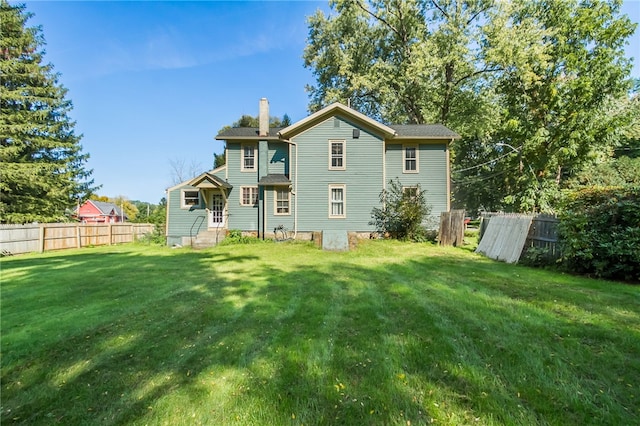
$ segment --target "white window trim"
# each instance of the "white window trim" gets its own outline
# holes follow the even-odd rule
[[[288,187],[284,186],[282,187],[275,187],[273,191],[274,200],[273,204],[274,208],[274,216],[290,216],[291,214],[291,192]],[[278,190],[282,190],[282,189],[286,190],[287,194],[288,211],[285,213],[279,213],[278,210]]]
[[[240,187],[239,200],[239,204],[242,206],[249,207],[253,207],[257,205],[259,196],[258,187],[259,186],[242,186]],[[255,197],[256,201],[255,203],[245,204],[244,201],[244,189],[251,189],[255,190]]]
[[[328,140],[328,170],[346,170],[346,140]],[[342,166],[338,167],[332,166],[332,143],[342,143]]]
[[[197,208],[201,206],[202,202],[200,191],[198,189],[184,188],[182,188],[180,194],[180,205],[181,209],[186,209]],[[198,194],[198,203],[194,205],[190,205],[185,203],[185,193],[187,192],[197,192]]]
[[[403,143],[402,148],[402,163],[403,173],[407,173],[410,174],[415,173],[419,173],[419,146],[416,144],[410,144],[404,145]],[[406,149],[409,148],[414,148],[415,150],[415,155],[416,169],[414,170],[407,170],[406,167]]]
[[[241,143],[240,148],[241,146],[240,153],[240,158],[241,172],[256,172],[257,168],[257,145],[253,143]],[[254,168],[245,168],[245,158],[244,156],[246,147],[252,147],[254,152]]]
[[[328,189],[328,219],[345,219],[347,210],[346,189],[346,184],[329,184]],[[342,215],[332,215],[332,189],[342,189],[342,207],[343,205],[342,211]]]

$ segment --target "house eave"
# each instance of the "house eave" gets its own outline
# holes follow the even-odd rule
[[[300,133],[331,117],[339,115],[345,117],[361,124],[386,138],[393,138],[396,134],[395,130],[383,124],[378,122],[359,112],[340,103],[336,102],[283,129],[277,134],[285,141],[290,139]]]

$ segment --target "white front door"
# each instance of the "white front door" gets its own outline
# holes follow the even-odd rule
[[[225,200],[222,194],[212,194],[211,204],[211,208],[209,212],[209,227],[217,228],[225,226]]]

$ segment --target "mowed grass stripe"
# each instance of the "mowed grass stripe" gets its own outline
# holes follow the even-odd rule
[[[640,417],[637,385],[640,381],[640,290],[635,286],[587,279],[493,262],[464,250],[390,241],[370,241],[347,253],[329,253],[305,244],[266,244],[222,247],[202,251],[131,245],[22,256],[2,260],[2,424],[17,424],[447,424],[638,424]]]

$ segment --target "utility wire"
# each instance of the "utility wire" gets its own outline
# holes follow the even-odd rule
[[[456,170],[451,171],[454,173],[458,173],[470,170],[484,166],[506,157],[513,153],[509,152],[501,156],[486,162],[470,167],[464,169]]]

